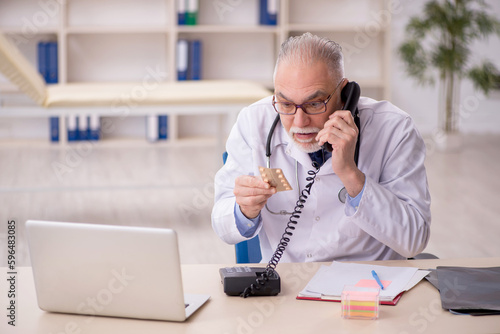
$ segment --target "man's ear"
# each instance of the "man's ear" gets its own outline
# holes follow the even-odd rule
[[[341,93],[342,91],[344,88],[349,82],[348,78],[344,78],[339,90]],[[341,102],[344,103],[345,101],[344,102],[341,98]],[[340,94],[340,95],[341,96],[343,94]],[[342,106],[343,108],[343,103]]]

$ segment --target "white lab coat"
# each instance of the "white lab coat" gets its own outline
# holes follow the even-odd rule
[[[429,239],[431,218],[430,209],[430,198],[424,164],[425,156],[425,145],[412,120],[407,114],[388,102],[361,97],[359,103],[361,136],[358,167],[366,176],[364,192],[357,209],[338,201],[338,192],[343,186],[340,180],[333,172],[330,159],[321,167],[294,232],[282,258],[283,262],[329,261],[336,260],[377,260],[400,259],[411,257],[423,251]],[[224,242],[234,244],[247,239],[240,234],[236,226],[234,215],[235,198],[233,192],[235,178],[240,175],[260,175],[258,168],[266,165],[265,149],[267,134],[276,115],[269,96],[242,110],[231,132],[227,142],[228,160],[215,176],[215,202],[212,214],[212,224],[215,231]],[[281,168],[294,190],[276,193],[268,201],[269,208],[274,211],[286,210],[292,212],[298,198],[294,164],[298,161],[298,178],[301,190],[306,184],[307,171],[312,169],[311,160],[307,153],[302,152],[292,143],[280,122],[274,132],[271,148],[271,168]],[[265,208],[261,210],[262,222],[256,232],[260,238],[263,262],[269,260],[279,242],[288,221],[288,216],[270,214]]]

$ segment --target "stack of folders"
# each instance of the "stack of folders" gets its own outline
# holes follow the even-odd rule
[[[259,21],[260,25],[277,25],[278,10],[279,4],[279,0],[260,0],[259,3]]]
[[[179,81],[188,80],[201,80],[202,74],[201,76],[202,65],[201,67],[202,59],[202,44],[200,40],[193,40],[179,39],[177,43],[177,78]]]
[[[310,300],[333,301],[340,302],[343,288],[347,285],[352,285],[360,287],[381,287],[373,276],[372,271],[376,272],[384,288],[380,290],[380,303],[387,305],[396,305],[404,292],[409,290],[424,278],[430,272],[410,267],[393,267],[365,264],[346,263],[334,261],[330,266],[322,265],[307,285],[298,295],[296,299]]]
[[[177,0],[178,25],[196,25],[198,16],[199,0]]]
[[[95,141],[100,139],[100,117],[96,113],[91,115],[69,115],[67,118],[67,127],[68,141],[83,141],[90,140]]]

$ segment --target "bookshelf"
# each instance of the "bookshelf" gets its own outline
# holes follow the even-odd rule
[[[177,24],[177,0],[49,0],[41,2],[37,0],[1,0],[0,5],[0,30],[8,35],[36,67],[36,44],[42,40],[58,41],[58,67],[60,84],[71,83],[131,81],[139,82],[153,69],[164,74],[163,81],[176,81],[176,45],[178,39],[199,39],[203,42],[202,79],[244,79],[257,81],[272,89],[272,76],[277,53],[281,44],[287,37],[309,32],[334,39],[343,46],[346,57],[345,67],[348,78],[356,81],[362,86],[362,94],[379,99],[390,99],[389,66],[391,61],[390,30],[391,2],[384,0],[359,0],[355,3],[347,0],[279,0],[278,25],[267,26],[259,25],[259,0],[199,0],[198,23],[192,26]],[[169,142],[195,142],[197,137],[204,142],[217,131],[217,115],[203,117],[175,114],[169,116]],[[124,137],[145,138],[145,115],[132,115],[112,137],[103,136],[103,141]],[[18,131],[29,116],[3,115],[0,106],[0,121],[7,125],[0,127],[0,141],[9,136],[8,131],[1,131],[10,125]],[[16,89],[0,76],[0,98],[16,94]],[[36,115],[31,116],[40,123],[38,134],[41,140],[48,137],[48,122]],[[29,136],[36,136],[37,131],[30,131]],[[229,130],[231,124],[225,124],[225,131]]]

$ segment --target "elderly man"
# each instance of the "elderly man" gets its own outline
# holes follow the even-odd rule
[[[361,97],[358,104],[360,123],[359,129],[351,112],[343,109],[345,103],[340,94],[349,81],[345,78],[341,48],[335,42],[306,33],[302,36],[292,37],[283,43],[276,64],[274,76],[274,95],[259,101],[242,110],[227,142],[228,160],[215,177],[215,202],[212,214],[212,224],[215,231],[223,241],[233,244],[259,235],[264,262],[271,258],[282,237],[299,196],[299,190],[311,182],[306,180],[309,174],[316,176],[297,219],[287,246],[282,256],[282,261],[293,262],[344,260],[383,260],[408,258],[420,253],[428,242],[430,231],[430,201],[424,164],[425,156],[425,145],[410,116],[390,103]],[[280,192],[262,179],[259,167],[266,166],[266,140],[271,129],[272,137],[270,144],[270,166],[281,169],[294,190]],[[359,140],[359,161],[353,157]],[[270,128],[278,114],[280,119],[274,130]],[[331,144],[332,152],[322,147],[326,143]],[[313,160],[321,167],[316,171]]]

